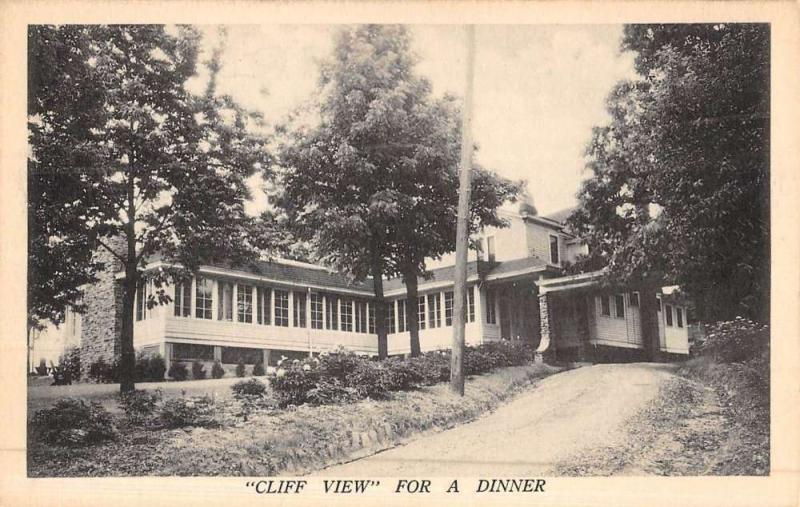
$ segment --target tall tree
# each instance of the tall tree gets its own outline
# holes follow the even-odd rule
[[[612,123],[595,129],[587,152],[592,175],[579,192],[580,206],[569,222],[588,241],[591,253],[577,265],[580,270],[607,265],[618,280],[679,284],[697,303],[698,316],[709,320],[727,319],[739,314],[765,321],[769,315],[769,26],[753,24],[631,25],[625,28],[622,48],[636,52],[637,79],[619,84],[607,100]]]
[[[455,247],[459,126],[458,111],[452,98],[432,99],[430,82],[415,74],[409,35],[405,27],[383,25],[348,28],[338,34],[333,59],[323,66],[320,85],[319,124],[293,129],[281,152],[284,191],[277,204],[287,212],[300,236],[311,241],[321,260],[362,280],[371,275],[376,299],[376,326],[380,357],[386,357],[387,348],[382,278],[401,276],[408,289],[409,307],[415,309],[417,278],[426,275],[425,257],[438,257]],[[485,170],[477,168],[474,230],[481,224],[503,225],[495,212],[500,203],[516,194],[519,184],[506,181]],[[420,353],[417,312],[408,312],[412,354]]]
[[[255,247],[243,206],[249,194],[244,179],[268,164],[264,139],[247,128],[259,118],[248,115],[228,97],[217,95],[215,87],[219,63],[218,51],[209,61],[211,78],[204,95],[192,95],[187,89],[186,82],[196,74],[200,35],[187,27],[170,30],[161,25],[111,26],[33,26],[29,31],[31,89],[29,95],[30,174],[48,180],[63,178],[69,182],[69,197],[61,195],[56,205],[41,209],[47,223],[56,221],[52,215],[68,208],[70,225],[55,232],[58,239],[86,238],[88,251],[103,247],[120,263],[126,275],[122,282],[121,391],[133,390],[133,313],[136,290],[144,282],[142,269],[149,257],[158,251],[193,271],[202,263],[221,258],[237,263],[249,260]],[[149,297],[148,306],[169,300],[160,277],[155,279],[157,293]],[[39,195],[43,190],[34,184],[30,195]],[[53,240],[39,236],[35,241]]]

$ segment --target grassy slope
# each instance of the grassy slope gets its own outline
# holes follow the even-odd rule
[[[275,475],[285,472],[291,461],[295,474],[308,472],[347,460],[353,452],[352,440],[370,438],[369,452],[387,448],[426,431],[435,431],[473,420],[538,379],[556,373],[559,369],[541,364],[500,369],[493,373],[468,379],[465,398],[453,397],[445,384],[408,392],[395,393],[392,399],[384,401],[365,401],[348,405],[315,407],[302,406],[294,410],[279,410],[259,413],[245,423],[229,414],[236,408],[229,403],[221,403],[224,427],[212,429],[146,430],[128,427],[120,441],[79,449],[45,446],[33,440],[29,442],[29,476],[199,475]],[[379,442],[374,433],[378,427],[390,435]]]

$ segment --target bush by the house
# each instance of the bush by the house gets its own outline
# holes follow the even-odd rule
[[[184,363],[173,362],[170,366],[168,373],[168,376],[174,380],[178,381],[182,381],[188,379],[188,369]]]
[[[168,428],[176,428],[188,426],[209,427],[218,425],[218,421],[216,415],[216,408],[212,399],[206,395],[201,397],[181,398],[170,399],[164,402],[159,414],[162,423]]]
[[[263,376],[267,373],[266,372],[263,362],[259,361],[254,365],[253,370],[253,376]]]
[[[101,358],[90,364],[88,374],[89,379],[99,383],[113,383],[118,381],[118,363],[116,360],[110,364]]]
[[[163,357],[159,354],[148,354],[140,352],[137,356],[135,367],[136,382],[149,381],[163,381],[166,367]]]
[[[317,386],[320,376],[319,368],[307,361],[304,364],[294,363],[284,366],[280,364],[271,383],[278,405],[282,408],[292,405],[300,405],[306,402],[309,391]]]
[[[213,362],[211,373],[213,378],[216,379],[222,378],[225,374],[225,370],[224,369],[218,360],[217,360]]]
[[[158,402],[162,399],[163,393],[159,388],[154,391],[137,390],[130,392],[119,394],[118,406],[122,409],[130,423],[139,425],[148,422],[155,414]]]
[[[192,378],[196,380],[204,379],[206,378],[206,374],[203,363],[200,361],[194,361],[192,364]]]
[[[235,373],[237,377],[241,378],[245,376],[245,366],[244,362],[240,360],[237,364],[236,366]]]
[[[364,398],[383,399],[389,396],[391,392],[413,389],[423,385],[431,385],[450,379],[450,352],[430,352],[414,358],[392,358],[382,361],[376,361],[343,349],[338,349],[332,353],[319,355],[319,359],[296,360],[283,367],[284,359],[279,364],[279,368],[272,382],[273,390],[281,407],[305,403],[320,404],[342,403]],[[464,370],[467,375],[476,375],[486,373],[500,367],[524,365],[533,359],[532,347],[519,343],[497,342],[476,347],[466,347],[464,355]]]
[[[729,363],[742,362],[759,357],[763,352],[769,348],[770,333],[769,326],[765,324],[760,324],[740,317],[730,321],[718,322],[709,326],[706,331],[706,338],[701,348],[703,354],[712,356],[719,361]]]
[[[262,382],[254,378],[244,381],[238,382],[232,386],[233,396],[240,404],[241,410],[240,414],[246,421],[251,413],[258,407],[265,396],[266,392],[266,385]]]
[[[108,411],[96,402],[87,403],[81,399],[67,398],[58,401],[53,407],[36,411],[31,420],[31,426],[36,435],[48,444],[74,445],[84,445],[117,438],[118,432]]]
[[[71,381],[79,381],[81,373],[80,356],[80,348],[76,346],[72,346],[65,350],[61,355],[59,359],[59,366]]]
[[[36,373],[40,376],[46,376],[49,374],[49,370],[47,366],[46,361],[45,359],[40,359],[39,365],[35,367]]]

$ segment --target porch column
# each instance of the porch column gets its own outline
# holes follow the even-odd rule
[[[551,343],[551,321],[550,308],[551,302],[547,293],[541,293],[538,297],[540,319],[541,339],[538,347],[535,352],[535,363],[541,363],[546,360],[551,361],[554,357],[554,347]]]

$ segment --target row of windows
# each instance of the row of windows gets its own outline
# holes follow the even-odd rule
[[[292,318],[293,326],[303,328],[307,327],[306,318],[307,296],[305,292],[296,292],[266,287],[255,287],[255,305],[253,298],[254,286],[245,284],[219,281],[217,285],[217,319],[221,321],[232,321],[289,327],[289,309],[293,307]],[[332,294],[310,293],[310,328],[323,329],[375,334],[375,321],[374,306],[363,300],[344,298]],[[418,297],[418,320],[420,329],[442,327],[442,313],[441,292]],[[195,285],[195,317],[199,319],[213,319],[213,283],[210,279],[198,278]],[[407,300],[389,301],[387,308],[386,323],[388,333],[407,332]],[[175,283],[174,315],[180,317],[191,317],[191,280]],[[453,318],[453,291],[444,292],[444,318],[446,326],[451,326]],[[475,317],[474,286],[468,290],[467,321],[474,322]],[[139,309],[145,299],[137,296],[137,320]],[[290,296],[294,305],[290,307]],[[234,293],[237,299],[234,305]]]
[[[684,327],[683,309],[679,307],[675,307],[668,305],[664,305],[665,313],[665,322],[667,326],[673,326],[675,320],[679,328]],[[614,294],[614,315],[618,318],[625,318],[625,310],[624,295],[620,294]],[[604,316],[611,316],[610,299],[609,295],[600,295],[601,314]],[[629,306],[634,307],[640,307],[639,292],[630,292],[628,300]],[[657,311],[661,313],[661,299],[657,298],[658,304]],[[673,321],[673,309],[674,307],[675,316]]]

